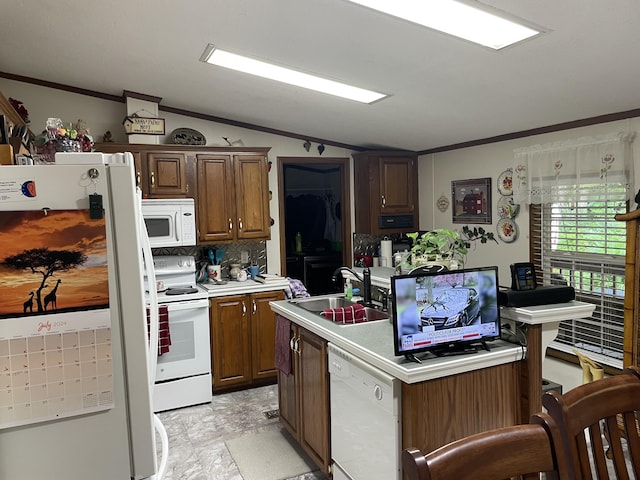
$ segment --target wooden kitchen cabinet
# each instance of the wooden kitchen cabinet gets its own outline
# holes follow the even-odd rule
[[[278,389],[280,420],[282,424],[298,442],[307,454],[325,474],[329,475],[330,457],[329,389],[327,361],[327,341],[301,327],[291,324],[292,370],[290,376],[278,371]]]
[[[127,144],[102,143],[95,146],[96,151],[107,153],[131,152],[135,160],[135,174],[137,186],[141,188],[144,198],[180,198],[195,197],[195,153],[183,146],[165,145]]]
[[[283,291],[271,291],[265,292],[254,293],[250,295],[251,309],[251,354],[252,376],[253,381],[270,379],[274,379],[277,375],[277,371],[275,367],[275,343],[276,325],[275,314],[269,306],[269,302],[284,300],[285,296]]]
[[[167,197],[172,198],[188,196],[190,188],[186,173],[188,161],[187,153],[179,152],[148,152],[146,160],[149,198],[163,198]]]
[[[246,151],[210,153],[197,155],[198,175],[198,194],[197,199],[199,240],[203,242],[218,242],[225,241],[266,239],[270,238],[270,223],[267,149],[256,149],[256,151]]]
[[[102,143],[96,145],[96,150],[106,153],[132,152],[136,161],[136,180],[146,198],[195,198],[198,243],[213,243],[243,240],[266,240],[270,238],[271,219],[269,209],[268,160],[269,147],[254,148],[129,144]]]
[[[275,313],[269,308],[269,301],[284,300],[284,293],[279,290],[241,295],[228,296],[212,299],[210,308],[211,326],[211,353],[214,391],[235,387],[263,384],[275,379],[277,374],[275,367]]]
[[[398,152],[368,151],[354,154],[355,187],[356,223],[355,229],[357,233],[382,234],[418,230],[418,181],[417,154],[413,152]]]

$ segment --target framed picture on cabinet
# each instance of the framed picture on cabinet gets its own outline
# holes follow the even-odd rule
[[[491,224],[492,220],[491,211],[492,211],[491,198],[491,177],[486,178],[452,181],[452,200],[453,198],[452,219],[453,223],[462,223]]]

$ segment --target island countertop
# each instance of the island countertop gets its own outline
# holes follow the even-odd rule
[[[499,339],[489,343],[490,351],[480,349],[477,353],[455,356],[437,357],[431,354],[424,354],[420,364],[395,355],[393,345],[393,328],[390,320],[380,320],[348,325],[340,325],[285,300],[270,303],[273,311],[326,340],[344,349],[353,355],[404,382],[411,384],[522,360],[526,353],[526,348]]]

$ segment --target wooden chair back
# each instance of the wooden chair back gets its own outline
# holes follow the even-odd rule
[[[551,418],[544,412],[532,416],[530,424],[499,428],[460,439],[425,455],[417,449],[405,449],[402,454],[404,478],[410,480],[501,480],[509,478],[538,478],[540,473],[545,472],[548,480],[570,480],[574,478],[570,463],[563,457],[559,458],[553,445],[554,438],[558,436],[557,427]]]
[[[548,392],[543,396],[543,405],[559,427],[560,436],[555,439],[556,447],[564,449],[564,454],[572,464],[577,479],[610,478],[610,472],[614,472],[618,479],[640,478],[640,438],[638,426],[638,412],[640,408],[640,370],[636,367],[631,367],[620,374],[581,385],[561,395],[554,391]]]

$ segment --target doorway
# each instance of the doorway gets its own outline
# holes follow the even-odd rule
[[[280,248],[281,270],[287,276],[302,280],[310,294],[315,295],[334,292],[335,288],[330,276],[337,267],[350,264],[351,241],[350,184],[349,158],[282,157],[278,157],[278,170],[280,230]]]

